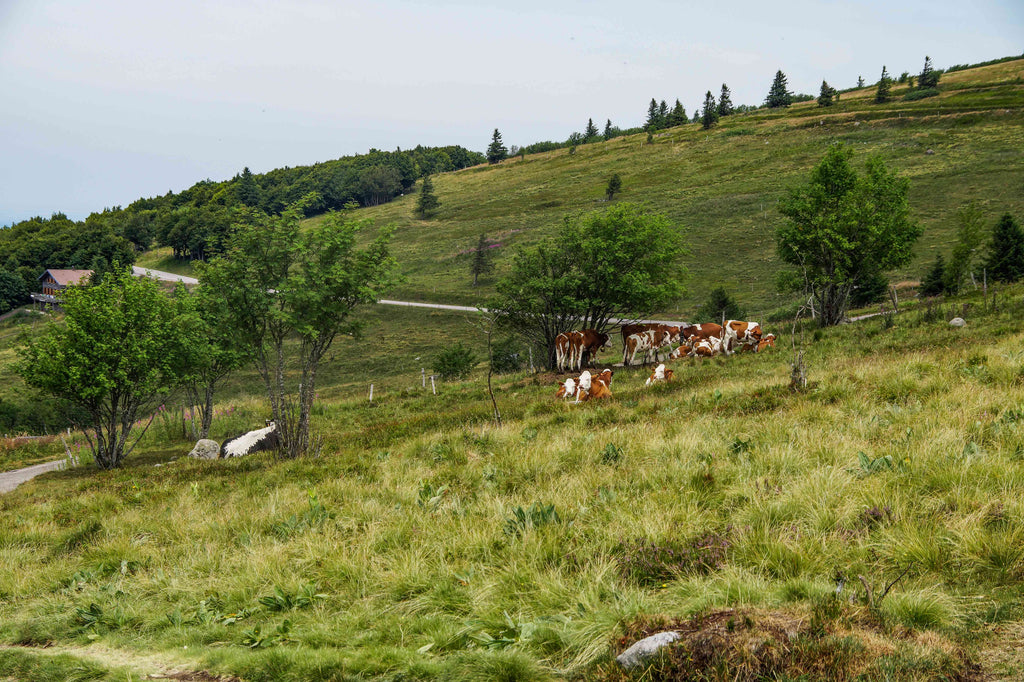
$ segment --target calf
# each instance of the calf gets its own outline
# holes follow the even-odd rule
[[[564,383],[560,385],[559,389],[556,392],[556,398],[563,399],[569,399],[575,396],[576,392],[576,384],[575,380],[571,378],[567,378]]]
[[[579,361],[575,369],[581,369],[583,364],[595,364],[597,355],[603,348],[612,348],[613,344],[611,338],[608,334],[597,331],[593,329],[585,329],[580,332],[580,342]]]
[[[556,338],[555,343],[556,366],[559,371],[563,371],[566,369],[572,370],[578,367],[582,346],[583,336],[581,332],[573,331],[560,333]]]
[[[583,400],[585,401],[603,399],[611,397],[610,385],[613,373],[611,369],[607,369],[592,379],[591,386]]]
[[[220,458],[226,458],[238,457],[263,451],[275,450],[280,447],[280,438],[274,421],[268,421],[265,428],[249,432],[227,440],[221,445]]]
[[[774,349],[776,336],[770,333],[764,336],[758,343],[755,349],[756,352],[760,352],[770,347]]]
[[[649,386],[653,383],[671,381],[674,373],[671,369],[666,369],[664,364],[659,364],[652,374],[647,380],[645,386]]]
[[[712,338],[702,339],[694,343],[691,355],[698,357],[712,357],[720,353],[722,348],[723,342],[718,337],[710,337]]]

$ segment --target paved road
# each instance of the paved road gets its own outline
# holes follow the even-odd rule
[[[8,492],[15,489],[20,484],[43,473],[59,469],[64,466],[64,459],[42,463],[18,470],[0,473],[0,493]]]
[[[484,308],[479,308],[471,306],[465,306],[399,301],[382,299],[378,301],[379,304],[412,307],[469,312],[489,312]],[[657,324],[678,325],[679,321],[649,320],[622,319],[614,318],[608,321],[613,324],[621,324],[625,323],[630,324]]]
[[[146,276],[163,281],[174,282],[181,282],[194,285],[199,283],[198,279],[187,276],[179,275],[172,273],[144,268],[137,266],[133,266],[133,275],[139,277]]]

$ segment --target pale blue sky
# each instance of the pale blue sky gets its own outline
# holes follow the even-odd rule
[[[607,119],[624,128],[641,124],[650,98],[681,101],[689,112],[727,82],[735,103],[760,104],[778,68],[787,74],[791,90],[816,94],[823,78],[838,88],[853,86],[858,76],[875,81],[884,63],[891,73],[918,72],[927,53],[938,68],[1024,52],[1024,2],[1013,0],[870,2],[567,2],[376,1],[372,2],[294,1],[0,0],[0,225],[61,210],[74,218],[137,199],[185,189],[200,179],[226,180],[248,165],[255,173],[379,149],[456,144],[483,152],[497,126],[507,145],[564,139],[592,118],[600,128]]]

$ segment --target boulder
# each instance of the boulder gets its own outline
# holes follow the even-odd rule
[[[960,317],[954,317],[949,323],[950,326],[957,327],[963,327],[966,325],[966,321]]]
[[[189,457],[200,459],[218,459],[220,451],[220,446],[216,441],[208,439],[201,439],[196,444],[192,451],[189,453]]]
[[[673,631],[664,631],[650,636],[636,642],[615,659],[625,669],[630,670],[642,665],[664,647],[680,639],[680,633]]]

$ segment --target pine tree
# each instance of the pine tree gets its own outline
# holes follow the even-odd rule
[[[589,143],[596,140],[599,136],[599,132],[593,122],[593,118],[590,118],[585,129],[583,137],[583,143]]]
[[[945,271],[945,264],[942,255],[938,254],[935,262],[924,278],[921,284],[920,294],[923,296],[936,296],[942,294],[945,289],[944,279]]]
[[[606,124],[604,130],[604,136],[605,140],[611,140],[614,136],[614,130],[611,123],[610,119],[607,119]]]
[[[669,115],[669,126],[673,127],[686,124],[688,120],[685,109],[677,98],[675,104]]]
[[[829,85],[827,81],[823,80],[818,100],[818,107],[826,107],[834,105],[833,99],[836,94],[836,90]]]
[[[251,207],[259,207],[260,203],[260,188],[256,182],[254,177],[249,168],[245,167],[238,179],[238,197],[242,204]]]
[[[652,98],[649,105],[646,122],[645,120],[644,129],[650,132],[659,128],[658,121],[658,105],[655,99]]]
[[[666,127],[669,112],[667,104],[665,100],[663,100],[659,103],[658,110],[658,120],[659,128],[663,128]]]
[[[425,175],[422,180],[421,187],[417,200],[415,208],[415,214],[421,219],[426,219],[432,216],[435,212],[440,203],[435,194],[430,175]]]
[[[696,109],[693,114],[691,121],[693,123],[700,123],[701,121],[701,113],[699,109]]]
[[[932,63],[929,56],[926,56],[923,68],[917,80],[920,89],[937,87],[940,77],[940,73],[933,68]]]
[[[731,93],[727,85],[723,83],[722,85],[720,97],[718,103],[717,113],[719,117],[723,117],[733,114],[734,108],[731,99]]]
[[[503,144],[501,135],[497,127],[493,133],[492,140],[487,150],[487,159],[490,164],[496,164],[508,157],[508,150]]]
[[[890,93],[892,84],[892,80],[889,75],[885,66],[884,65],[878,83],[875,98],[875,103],[887,103],[890,99]]]
[[[703,107],[701,119],[703,129],[707,130],[718,121],[718,115],[715,100],[711,92],[707,91]]]
[[[487,239],[485,234],[481,233],[476,247],[473,251],[473,257],[470,271],[473,278],[472,286],[477,286],[479,277],[493,271],[493,251],[492,246]]]
[[[621,179],[618,173],[614,173],[609,179],[606,189],[606,197],[608,201],[612,200],[615,194],[621,191],[622,184]]]
[[[776,74],[765,102],[768,108],[777,108],[790,106],[792,102],[792,92],[787,90],[787,76],[779,69]]]
[[[865,82],[862,76],[858,76],[857,86],[858,88],[862,88],[865,86]]]
[[[989,277],[1001,282],[1014,282],[1024,278],[1024,232],[1019,225],[1010,214],[1006,213],[1000,219],[994,229],[985,266]]]

